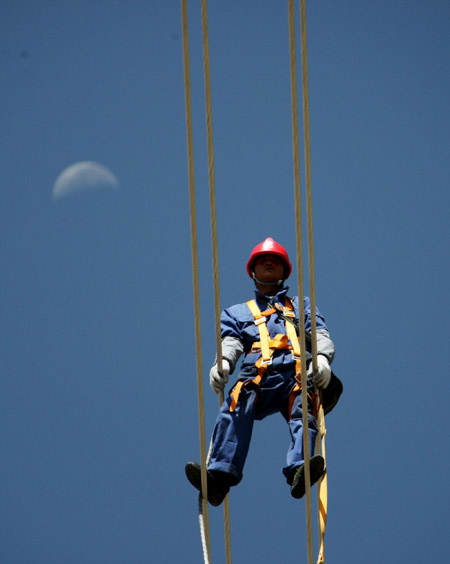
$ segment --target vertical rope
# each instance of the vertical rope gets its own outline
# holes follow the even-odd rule
[[[202,0],[201,4],[202,18],[202,32],[204,64],[205,94],[206,116],[208,162],[209,184],[210,210],[211,237],[213,261],[213,274],[215,318],[217,360],[219,371],[222,371],[221,331],[220,322],[220,296],[218,254],[215,188],[214,159],[212,123],[212,109],[211,96],[210,73],[210,65],[208,31],[207,0]]]
[[[319,433],[317,437],[317,451],[321,453],[325,461],[325,473],[324,475],[317,485],[317,489],[319,532],[319,547],[317,564],[321,564],[325,562],[325,558],[324,554],[325,548],[325,532],[327,519],[328,503],[328,487],[326,463],[326,456],[325,439],[326,433],[324,413],[322,405],[321,404],[317,420],[318,422]]]
[[[305,0],[300,0],[301,55],[302,68],[303,114],[305,158],[306,190],[307,220],[309,271],[309,289],[311,305],[311,347],[313,370],[317,371],[317,340],[316,317],[315,273],[314,260],[313,219],[311,169],[311,158],[310,135],[308,77],[307,50],[306,11]],[[327,472],[320,481],[317,487],[318,495],[319,543],[318,564],[324,563],[324,540],[327,512]],[[320,447],[320,451],[325,460],[326,469],[326,458],[325,437],[326,433],[324,413],[321,401],[317,419],[319,434],[317,443]]]
[[[191,245],[193,282],[195,332],[197,371],[198,415],[202,469],[201,474],[202,490],[204,494],[199,502],[201,506],[200,521],[201,530],[204,530],[204,552],[205,562],[209,562],[210,548],[207,491],[206,459],[204,402],[202,368],[200,312],[198,265],[198,257],[195,194],[194,164],[193,151],[192,116],[190,78],[189,49],[187,9],[186,0],[181,0],[183,45],[184,78],[185,88],[186,123],[188,163],[189,189],[191,235]]]
[[[310,135],[309,110],[308,78],[307,55],[306,18],[305,0],[300,0],[301,38],[302,85],[303,99],[304,148],[305,154],[306,199],[307,211],[308,256],[309,258],[309,292],[311,304],[311,350],[314,366],[314,372],[317,368],[316,308],[315,280],[314,257],[313,225],[312,204],[311,160]]]
[[[223,368],[222,349],[221,345],[220,302],[219,268],[218,253],[215,187],[214,160],[212,120],[211,86],[210,81],[210,65],[208,31],[207,0],[202,0],[201,5],[204,66],[205,93],[207,137],[209,184],[210,210],[211,238],[213,263],[213,275],[215,318],[216,349],[218,369],[221,373]],[[227,495],[224,501],[224,525],[226,556],[226,560],[227,564],[231,564],[231,537],[230,528],[229,497]],[[223,390],[219,394],[219,406],[223,403],[224,399]]]
[[[294,6],[293,0],[288,0],[289,24],[289,40],[290,62],[291,88],[292,116],[294,171],[295,208],[296,228],[297,266],[299,311],[300,343],[302,352],[301,359],[302,410],[303,426],[303,441],[305,476],[306,509],[307,527],[307,544],[308,564],[313,564],[312,512],[311,507],[310,468],[309,432],[308,417],[308,407],[306,365],[306,342],[304,321],[305,315],[304,309],[303,260],[303,248],[301,222],[300,172],[298,120],[296,61]]]

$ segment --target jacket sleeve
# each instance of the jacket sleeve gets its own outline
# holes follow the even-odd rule
[[[335,347],[333,342],[330,337],[330,335],[328,331],[324,329],[318,329],[316,333],[317,339],[317,353],[326,357],[331,365],[335,354]]]
[[[242,341],[235,337],[227,336],[222,339],[222,354],[223,358],[227,360],[230,364],[230,375],[234,371],[236,364],[243,352],[244,348]]]
[[[335,347],[325,322],[325,319],[317,307],[316,308],[316,327],[317,349],[317,353],[326,357],[331,365],[335,354]],[[305,313],[305,329],[310,332],[311,329],[311,306],[309,298],[305,297],[304,301]]]
[[[222,355],[230,364],[230,375],[234,371],[236,364],[244,350],[244,346],[238,317],[233,314],[233,308],[222,310],[221,319],[222,349]]]

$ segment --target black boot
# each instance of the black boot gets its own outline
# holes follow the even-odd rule
[[[305,495],[305,468],[303,464],[295,472],[291,488],[291,494],[294,498],[299,499]],[[316,455],[310,458],[310,481],[312,487],[322,476],[324,472],[324,458],[320,455]]]
[[[233,478],[228,474],[220,471],[208,470],[207,473],[207,489],[209,503],[214,506],[219,506],[223,501],[230,489],[230,484]],[[185,467],[185,473],[190,483],[199,491],[201,491],[201,466],[194,462],[188,462]]]

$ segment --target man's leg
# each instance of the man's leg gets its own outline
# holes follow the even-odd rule
[[[231,414],[229,407],[231,402],[231,397],[227,399],[220,408],[213,434],[213,445],[209,464],[207,470],[208,501],[214,506],[220,505],[231,487],[239,483],[242,478],[243,470],[250,443],[255,415],[255,407],[257,391],[249,386],[241,389],[238,403],[235,409]],[[201,468],[199,464],[194,462],[189,462],[185,468],[186,475],[191,484],[201,492]]]
[[[249,449],[255,416],[257,391],[251,384],[241,389],[238,403],[234,411],[230,413],[231,396],[221,406],[213,433],[213,448],[208,469],[223,472],[230,474],[235,485],[241,481],[245,462]]]
[[[283,413],[288,422],[289,429],[291,440],[287,455],[287,464],[282,470],[289,484],[292,484],[296,471],[303,466],[304,462],[303,428],[302,405],[302,395],[300,392],[295,398],[289,419],[289,413]],[[317,424],[315,418],[308,410],[309,449],[310,453],[310,457],[314,457],[315,447],[315,441],[318,431]]]

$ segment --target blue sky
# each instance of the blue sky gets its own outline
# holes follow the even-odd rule
[[[1,219],[0,224],[2,390],[0,412],[2,503],[0,509],[0,561],[5,564],[90,564],[197,563],[202,561],[197,519],[197,496],[184,477],[184,463],[199,458],[199,451],[180,3],[176,1],[3,1],[0,6]],[[450,459],[446,430],[448,426],[448,222],[450,163],[449,3],[443,0],[317,1],[307,2],[309,82],[317,303],[328,322],[337,350],[334,368],[346,387],[340,405],[328,418],[329,518],[326,541],[327,563],[418,564],[441,561],[449,554],[446,474]],[[209,1],[209,23],[221,296],[222,307],[251,298],[253,286],[244,269],[251,249],[268,235],[283,243],[295,259],[287,2],[263,1]],[[289,439],[283,418],[274,416],[256,425],[243,482],[230,495],[233,561],[250,563],[306,562],[305,502],[292,499],[281,475]],[[218,403],[207,382],[215,352],[200,2],[189,1],[189,12],[206,418],[207,430],[212,430]],[[56,201],[51,198],[54,182],[66,167],[86,159],[107,166],[119,180],[120,190],[78,192]],[[225,562],[221,508],[210,510],[212,562]],[[290,281],[291,293],[297,293],[295,275]]]

